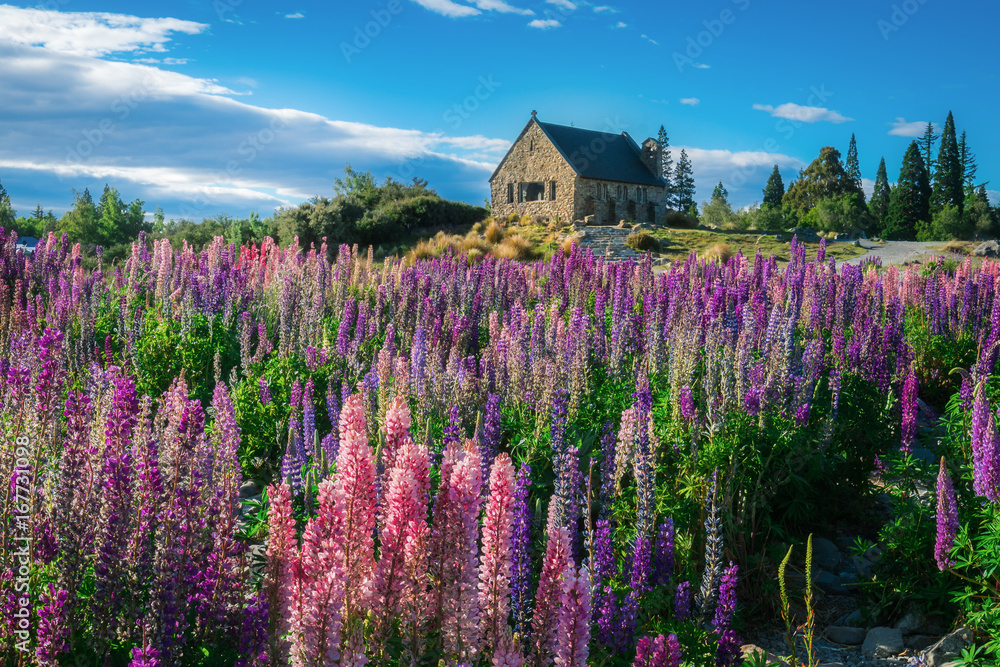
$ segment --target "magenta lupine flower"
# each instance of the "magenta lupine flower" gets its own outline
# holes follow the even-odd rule
[[[666,638],[661,634],[655,638],[647,637],[640,638],[637,644],[634,667],[680,667],[682,656],[677,635],[671,632]]]
[[[570,566],[564,576],[561,590],[555,658],[555,666],[560,667],[585,667],[589,653],[591,604],[589,577],[586,568],[582,567],[576,573]]]
[[[533,664],[547,664],[556,650],[556,634],[559,600],[562,579],[573,565],[570,555],[569,533],[567,528],[558,524],[553,507],[554,503],[550,501],[548,521],[548,540],[535,600],[535,606],[532,619],[531,653]]]
[[[259,377],[259,396],[261,404],[266,407],[270,403],[272,399],[268,382],[264,376]]]
[[[40,665],[58,665],[57,657],[68,648],[67,638],[70,630],[64,612],[64,608],[67,598],[67,590],[57,590],[54,584],[49,583],[43,596],[43,605],[38,609],[37,644],[35,655]]]
[[[407,545],[419,538],[418,531],[426,527],[429,487],[428,449],[406,440],[398,451],[390,474],[381,521],[381,555],[367,588],[370,608],[372,612],[373,643],[379,645],[387,640],[395,617],[399,614],[405,596],[417,588],[420,582],[410,580],[407,568]]]
[[[719,635],[717,646],[716,663],[716,667],[736,667],[743,664],[743,659],[741,649],[741,640],[732,629],[727,629]]]
[[[971,433],[970,437],[972,450],[974,481],[974,492],[980,496],[987,496],[990,463],[989,458],[994,450],[997,437],[994,425],[991,429],[991,424],[995,424],[989,403],[985,391],[985,380],[975,386],[971,422]]]
[[[738,566],[731,561],[723,574],[719,587],[719,594],[713,622],[716,629],[721,631],[729,628],[736,608],[736,588],[738,580]]]
[[[935,546],[935,559],[941,571],[952,567],[955,563],[949,555],[959,528],[958,509],[952,481],[948,472],[944,456],[942,456],[937,481],[937,509],[936,513],[937,535]]]
[[[901,441],[901,452],[911,452],[916,435],[916,426],[918,409],[917,396],[918,383],[915,371],[911,368],[906,377],[903,387],[901,400],[902,408]]]
[[[493,653],[492,663],[493,667],[523,667],[525,663],[524,657],[518,647],[510,640],[505,638],[502,644]]]
[[[689,422],[694,421],[696,414],[693,399],[692,391],[689,385],[685,385],[681,387],[679,400],[682,417]]]
[[[488,652],[499,645],[501,638],[507,631],[507,620],[510,602],[510,574],[511,570],[514,487],[514,469],[508,454],[502,453],[495,458],[490,475],[489,490],[482,531],[482,547],[479,570],[479,600],[482,617],[482,649]]]
[[[142,647],[136,647],[130,650],[132,658],[129,663],[129,667],[160,667],[163,663],[158,659],[160,655],[159,651],[150,645]]]
[[[684,621],[691,617],[691,608],[692,600],[690,582],[679,582],[675,592],[674,607],[674,617],[679,621]]]

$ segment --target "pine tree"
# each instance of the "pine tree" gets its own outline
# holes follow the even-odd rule
[[[989,199],[985,184],[980,184],[980,185],[977,191],[976,196],[988,206],[990,205]]]
[[[930,189],[926,174],[926,170],[916,141],[912,141],[905,154],[897,185],[892,191],[885,225],[883,231],[884,237],[892,239],[910,239],[915,238],[918,226],[928,224],[931,218],[929,209]]]
[[[863,205],[865,202],[865,197],[863,189],[862,177],[859,165],[857,146],[855,136],[852,132],[852,134],[846,159],[845,168],[847,175],[854,185],[854,187],[860,194],[860,200]]]
[[[945,205],[951,204],[957,207],[960,214],[963,208],[964,199],[962,167],[953,116],[949,111],[941,137],[941,143],[937,161],[937,168],[934,176],[931,200],[931,212],[937,212],[943,209]]]
[[[887,173],[884,156],[880,162],[876,177],[873,194],[868,206],[870,213],[874,220],[874,228],[872,232],[878,235],[882,234],[884,229],[889,208],[891,192],[887,176]]]
[[[721,180],[714,189],[712,196],[712,200],[720,199],[728,204],[728,192]]]
[[[86,187],[83,193],[75,193],[74,208],[66,213],[59,221],[59,230],[67,234],[71,241],[86,244],[97,244],[101,243],[98,233],[97,220],[97,211],[88,189]]]
[[[775,164],[763,191],[763,200],[762,207],[770,207],[780,209],[785,192],[783,181],[779,169],[778,165]]]
[[[967,197],[974,193],[977,185],[976,180],[978,166],[976,157],[967,144],[966,132],[963,130],[958,145],[960,161],[962,166],[964,190]]]
[[[663,125],[661,125],[658,133],[657,140],[661,148],[661,176],[667,184],[667,208],[675,208],[676,196],[674,185],[674,175],[673,162],[669,146],[669,137]]]
[[[696,193],[692,167],[685,150],[682,149],[677,165],[674,178],[675,202],[678,210],[686,211],[691,209],[695,202],[694,198]]]
[[[919,141],[919,145],[921,150],[928,182],[932,182],[934,166],[933,155],[934,144],[941,136],[934,133],[934,128],[933,123],[929,122],[922,136]]]
[[[12,206],[10,197],[4,187],[0,183],[0,228],[9,231],[13,226],[17,217],[15,211]]]
[[[38,203],[32,217],[37,220],[41,220],[41,219],[45,218],[45,214],[43,208],[40,203]]]

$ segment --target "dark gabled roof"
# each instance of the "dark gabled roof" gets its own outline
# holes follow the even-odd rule
[[[513,144],[519,142],[532,123],[536,123],[578,175],[582,177],[662,187],[667,185],[663,180],[653,175],[645,166],[641,157],[641,149],[627,133],[615,134],[539,122],[533,115]],[[496,177],[509,155],[509,150],[491,176],[490,183]]]
[[[559,125],[537,121],[539,126],[581,177],[657,186],[665,186],[664,182],[647,169],[641,157],[641,149],[627,133],[615,134]]]

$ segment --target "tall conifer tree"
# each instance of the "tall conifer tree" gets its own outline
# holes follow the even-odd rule
[[[931,209],[932,213],[942,210],[946,204],[951,204],[957,207],[960,213],[963,209],[964,197],[962,165],[960,156],[953,115],[949,112],[941,137],[941,142],[937,162],[937,168],[934,175],[931,199]]]
[[[763,201],[762,205],[780,209],[785,192],[785,189],[778,165],[774,165],[773,169],[770,175],[763,191]]]
[[[873,231],[878,234],[882,234],[884,229],[889,208],[891,192],[887,176],[887,173],[884,156],[880,162],[876,177],[873,194],[869,206],[869,211],[875,222],[875,228]]]
[[[941,137],[934,132],[934,123],[928,122],[924,132],[919,141],[919,145],[925,166],[928,182],[932,182],[934,167],[934,157],[933,153],[935,142]]]
[[[859,195],[861,204],[865,204],[865,197],[863,189],[862,177],[859,165],[858,153],[855,135],[852,133],[845,165],[845,170],[849,179],[850,179]]]
[[[676,196],[674,184],[674,173],[673,162],[669,146],[669,137],[663,125],[661,125],[657,136],[657,140],[661,148],[661,176],[667,184],[667,208],[675,208],[676,200]]]
[[[685,150],[682,149],[675,172],[674,182],[674,186],[676,197],[675,201],[677,210],[684,211],[689,211],[695,203],[694,197],[696,192],[691,163],[687,155]]]
[[[917,142],[913,140],[905,154],[897,185],[892,191],[887,217],[883,232],[884,236],[891,239],[910,239],[915,238],[918,225],[930,222],[929,200],[931,192],[923,162]]]

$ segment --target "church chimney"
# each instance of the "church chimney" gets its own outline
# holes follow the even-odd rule
[[[652,174],[657,177],[661,177],[662,171],[661,153],[662,149],[658,141],[652,138],[647,138],[642,144],[642,150],[641,154],[643,162]]]

